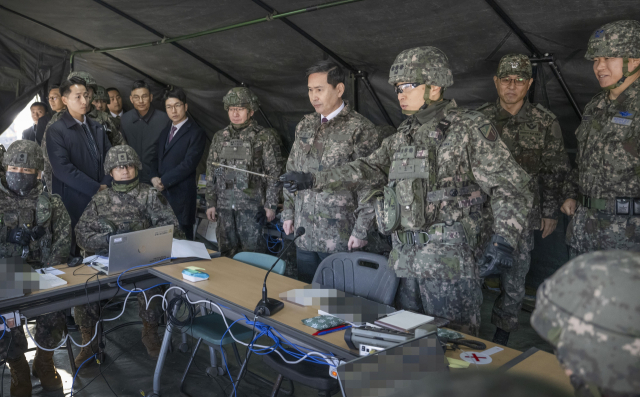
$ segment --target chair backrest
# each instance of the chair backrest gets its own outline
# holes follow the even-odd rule
[[[240,252],[233,257],[233,259],[257,267],[267,270],[273,265],[275,257],[266,254],[250,252]],[[286,262],[284,260],[280,259],[272,271],[278,274],[283,275],[285,271],[286,266]]]
[[[391,305],[394,300],[399,281],[393,269],[388,266],[388,260],[384,256],[363,252],[345,252],[334,254],[324,259],[320,264],[313,278],[313,283],[317,283],[327,288],[337,289],[349,293],[386,305]]]

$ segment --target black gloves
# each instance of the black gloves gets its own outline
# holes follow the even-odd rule
[[[262,226],[266,225],[268,222],[265,209],[264,208],[260,208],[254,217],[255,222],[259,225]]]
[[[19,226],[15,228],[8,231],[7,238],[7,242],[19,245],[23,247],[29,245],[31,238],[29,231],[24,227]]]
[[[36,226],[32,228],[31,233],[31,238],[35,241],[36,241],[43,237],[46,233],[46,229],[42,226]]]
[[[483,278],[493,274],[500,274],[503,270],[511,268],[513,264],[513,254],[514,250],[504,238],[498,235],[493,235],[486,247],[482,257],[479,262],[478,265],[480,272],[480,277]]]
[[[276,187],[283,187],[291,193],[294,193],[298,191],[310,189],[313,187],[314,181],[314,176],[312,173],[298,172],[287,172],[279,177],[279,182],[276,183]]]

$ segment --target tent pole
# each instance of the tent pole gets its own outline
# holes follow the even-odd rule
[[[355,77],[355,81],[354,90],[357,89],[358,76],[362,78],[369,91],[373,97],[376,104],[379,108],[385,119],[391,126],[395,126],[369,82],[367,76],[348,63],[327,47],[310,35],[308,33],[285,17],[279,19],[292,29],[301,35],[324,52],[333,59],[351,72]],[[279,13],[276,10],[261,0],[251,0],[256,4],[267,11],[272,15],[276,15]],[[354,91],[354,108],[358,111],[357,91]]]

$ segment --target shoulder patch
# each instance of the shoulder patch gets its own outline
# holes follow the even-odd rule
[[[538,103],[535,107],[539,110],[545,113],[555,120],[558,117],[548,109]]]
[[[478,127],[478,129],[482,135],[487,141],[494,142],[497,140],[498,134],[497,130],[493,124],[492,123],[488,123]]]

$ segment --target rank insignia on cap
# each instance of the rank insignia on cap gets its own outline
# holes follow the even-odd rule
[[[510,62],[511,67],[514,69],[516,69],[519,65],[519,63],[517,62]]]
[[[491,142],[493,142],[497,140],[498,134],[496,129],[494,125],[489,123],[482,126],[479,129],[485,139]]]
[[[19,153],[17,156],[16,162],[21,163],[26,163],[28,157],[26,153]]]
[[[118,156],[118,161],[121,162],[126,162],[128,161],[126,153],[119,153]]]

